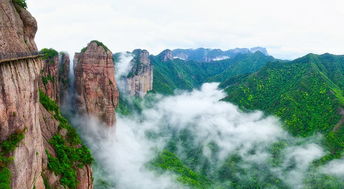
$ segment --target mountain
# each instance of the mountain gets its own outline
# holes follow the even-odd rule
[[[167,49],[163,51],[157,56],[160,58],[160,61],[165,62],[170,61],[174,59],[173,54],[173,52],[171,50]]]
[[[190,90],[198,87],[207,80],[208,77],[218,74],[228,67],[229,62],[204,63],[197,62],[193,61],[186,61],[179,59],[170,60],[165,62],[160,61],[160,58],[156,57],[152,57],[152,62],[154,66],[153,88],[153,92],[164,94],[173,94],[174,90],[177,89]]]
[[[159,93],[170,92],[174,89],[191,89],[199,87],[202,83],[210,81],[220,81],[220,87],[224,88],[227,95],[223,100],[233,102],[241,108],[240,112],[249,112],[260,110],[265,111],[265,116],[274,115],[281,119],[282,125],[295,137],[277,142],[268,147],[272,160],[265,164],[249,165],[243,162],[244,157],[257,153],[257,146],[250,152],[241,157],[240,153],[236,154],[230,154],[222,165],[218,167],[212,167],[208,158],[214,156],[204,155],[203,146],[199,146],[199,141],[194,143],[195,132],[191,132],[187,129],[192,128],[192,122],[184,131],[167,130],[173,136],[164,149],[151,163],[159,170],[171,172],[177,175],[178,181],[193,188],[299,188],[343,188],[343,182],[320,171],[323,165],[334,159],[342,158],[344,145],[344,57],[328,54],[319,55],[311,54],[292,61],[284,61],[275,59],[260,52],[238,55],[234,58],[226,60],[211,62],[204,62],[186,61],[179,59],[165,61],[164,56],[152,57],[154,65],[154,90]],[[286,166],[283,172],[287,173],[299,168],[294,158],[288,163],[280,157],[300,152],[292,152],[291,143],[301,148],[306,148],[308,142],[313,140],[318,133],[324,136],[321,145],[319,141],[315,142],[324,147],[326,155],[319,155],[315,160],[311,160],[302,180],[302,186],[291,185],[272,170],[276,170],[278,166]],[[219,146],[208,144],[212,150],[217,151]],[[270,171],[269,162],[274,168]],[[266,147],[263,143],[260,147]],[[306,153],[301,155],[307,157]]]
[[[296,136],[310,136],[319,132],[325,135],[326,140],[326,144],[331,153],[327,156],[323,160],[339,157],[343,151],[344,147],[344,127],[343,123],[344,117],[343,113],[344,101],[344,56],[337,56],[329,54],[318,55],[312,54],[303,57],[290,62],[276,62],[270,63],[257,72],[249,75],[230,79],[222,85],[228,95],[224,100],[232,102],[247,110],[262,110],[269,114],[273,114],[281,118],[284,123],[286,129]]]
[[[268,53],[266,49],[261,47],[255,47],[250,49],[246,48],[240,48],[232,49],[224,51],[220,49],[208,49],[204,48],[192,49],[176,49],[172,51],[172,54],[173,58],[176,58],[184,60],[190,60],[198,62],[206,62],[217,61],[226,59],[233,58],[238,55],[243,54],[248,54],[258,52],[258,51],[264,54],[264,55],[268,55]]]
[[[220,61],[207,62],[187,61],[179,59],[169,59],[166,61],[162,56],[165,51],[157,56],[151,56],[152,62],[154,66],[153,91],[164,94],[172,94],[175,89],[181,89],[190,90],[198,87],[205,82],[222,82],[233,76],[255,72],[268,63],[275,60],[273,57],[264,55],[263,53],[259,52],[244,54],[240,54],[233,58]]]
[[[130,63],[132,67],[126,78],[126,82],[125,83],[128,94],[132,96],[137,96],[142,97],[146,95],[148,91],[152,90],[153,80],[153,67],[150,61],[149,54],[150,53],[146,50],[137,49],[132,52],[134,56]]]
[[[269,62],[272,62],[276,60],[276,59],[271,56],[268,56],[264,54],[259,51],[256,52],[252,54],[251,53],[247,54],[240,54],[229,60],[222,60],[232,62],[226,70],[208,79],[209,82],[224,82],[229,78],[240,75],[252,73],[259,70]]]
[[[82,115],[94,116],[110,127],[114,125],[116,121],[115,112],[118,102],[119,93],[115,79],[115,69],[112,57],[112,52],[102,43],[98,41],[91,41],[80,53],[76,53],[74,58],[75,66],[75,84],[76,94],[75,98],[76,110]]]

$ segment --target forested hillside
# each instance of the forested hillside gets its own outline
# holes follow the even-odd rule
[[[190,90],[194,88],[197,88],[202,84],[206,82],[222,82],[231,77],[237,75],[251,73],[256,71],[269,62],[275,60],[273,57],[264,55],[264,54],[258,51],[259,52],[238,55],[234,58],[220,61],[206,62],[185,61],[180,59],[176,59],[163,62],[157,57],[151,57],[154,67],[154,72],[153,91],[158,93],[167,94],[172,94],[175,89]]]
[[[328,54],[320,55],[309,54],[309,55],[295,60],[291,62],[278,62],[270,63],[259,71],[250,75],[241,77],[233,78],[222,84],[222,87],[225,88],[228,95],[224,100],[233,102],[245,109],[252,110],[262,110],[269,114],[275,114],[283,120],[285,128],[291,133],[296,136],[310,136],[319,132],[325,135],[326,144],[330,153],[323,160],[331,159],[336,157],[340,157],[344,147],[343,109],[344,103],[343,93],[344,89],[344,56],[337,56]]]
[[[272,62],[276,60],[271,56],[264,55],[264,54],[259,51],[255,52],[257,53],[251,54],[241,54],[230,60],[233,63],[228,66],[228,68],[219,74],[216,75],[212,77],[207,80],[208,82],[212,82],[212,81],[221,83],[232,77],[238,76],[240,75],[252,73],[257,71],[267,64],[268,62]]]
[[[225,155],[224,162],[216,159],[221,148],[216,142],[212,141],[201,145],[196,131],[192,131],[193,124],[189,124],[183,129],[179,130],[173,127],[174,122],[166,123],[167,127],[157,132],[148,131],[148,140],[154,140],[162,136],[169,139],[162,149],[146,166],[160,174],[166,172],[175,174],[178,182],[191,188],[293,188],[297,185],[285,178],[297,171],[303,176],[296,179],[300,185],[296,188],[343,188],[344,184],[343,180],[320,171],[331,160],[340,158],[343,154],[344,142],[344,115],[344,56],[337,56],[329,54],[319,55],[310,54],[293,61],[282,61],[258,52],[239,55],[231,59],[209,62],[186,61],[178,59],[164,61],[160,56],[150,56],[154,69],[153,93],[168,95],[173,98],[176,89],[191,91],[200,88],[205,82],[218,82],[220,87],[224,89],[227,96],[222,100],[232,102],[240,107],[240,112],[249,112],[257,110],[262,110],[266,116],[273,115],[280,119],[284,128],[295,137],[277,140],[275,143],[259,144],[267,157],[267,161],[255,163],[247,159],[248,156],[256,156],[258,147],[254,146],[243,154],[237,150]],[[141,113],[155,104],[154,95],[148,95],[143,99],[121,99],[120,106],[117,111],[123,115],[130,115],[134,112]],[[305,164],[298,162],[294,158],[289,159],[294,153],[292,149],[308,150],[312,145],[318,145],[325,150]],[[210,156],[204,154],[205,148],[209,150]],[[149,107],[141,104],[145,102],[152,103]],[[217,115],[208,118],[208,120],[216,119]],[[247,143],[249,139],[244,139],[243,144]],[[264,133],[264,124],[260,126]],[[224,137],[220,140],[237,136]],[[249,130],[245,135],[255,131]],[[216,109],[215,104],[210,109]],[[278,170],[283,175],[277,175]],[[167,117],[174,117],[169,113]],[[320,132],[322,138],[317,137]],[[314,153],[311,151],[302,153]],[[301,171],[301,164],[304,166]]]

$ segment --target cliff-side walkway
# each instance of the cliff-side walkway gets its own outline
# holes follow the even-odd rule
[[[23,60],[30,59],[34,59],[42,57],[43,55],[38,52],[18,52],[16,53],[0,53],[0,64],[2,63],[13,62]]]

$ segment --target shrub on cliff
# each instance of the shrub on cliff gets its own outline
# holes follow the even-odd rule
[[[58,105],[50,97],[46,95],[43,91],[39,90],[39,96],[40,102],[44,107],[44,108],[50,112],[59,123],[59,129],[65,129],[68,131],[66,136],[64,137],[58,134],[54,135],[49,141],[56,153],[56,158],[52,155],[47,151],[46,151],[48,158],[48,168],[55,173],[61,176],[60,181],[62,185],[66,186],[71,189],[76,188],[78,183],[76,170],[92,163],[93,159],[90,151],[82,142],[79,136],[76,131],[65,117],[61,113]]]
[[[21,7],[26,9],[27,7],[27,5],[26,0],[13,0],[13,3]]]
[[[48,76],[44,77],[46,76],[42,76],[42,78],[41,78],[44,85],[47,85],[49,81],[53,81],[52,82],[55,80],[53,76],[49,75]]]
[[[76,168],[81,168],[86,165],[92,164],[93,159],[90,152],[88,148],[83,145],[79,148],[73,147],[67,144],[63,137],[60,135],[56,135],[48,142],[52,145],[56,152],[56,158],[47,152],[48,160],[48,168],[57,174],[61,176],[61,184],[68,187],[72,189],[77,187],[77,175]]]
[[[8,166],[14,158],[9,156],[9,154],[13,151],[14,151],[17,146],[22,139],[24,138],[24,134],[25,130],[19,130],[13,134],[9,136],[7,140],[0,142],[0,188],[3,189],[10,189],[11,181],[11,176],[12,176],[11,172],[8,168]]]
[[[101,42],[97,40],[93,40],[89,43],[93,43],[93,42],[97,44],[97,45],[102,47],[107,51],[109,51],[109,48]],[[87,49],[87,47],[84,47],[81,51],[81,53],[84,53]]]
[[[46,60],[49,60],[50,63],[51,59],[52,61],[54,57],[58,56],[58,52],[54,49],[51,48],[47,49],[49,48],[44,48],[39,52],[44,56],[42,57]]]
[[[102,47],[107,51],[110,49],[101,42],[96,40],[92,40],[94,41],[91,41],[91,43],[95,42],[97,45]]]

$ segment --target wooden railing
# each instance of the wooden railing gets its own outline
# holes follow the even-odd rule
[[[33,59],[38,58],[44,56],[39,52],[19,52],[15,53],[0,53],[0,63],[12,62],[22,60],[29,59]]]

